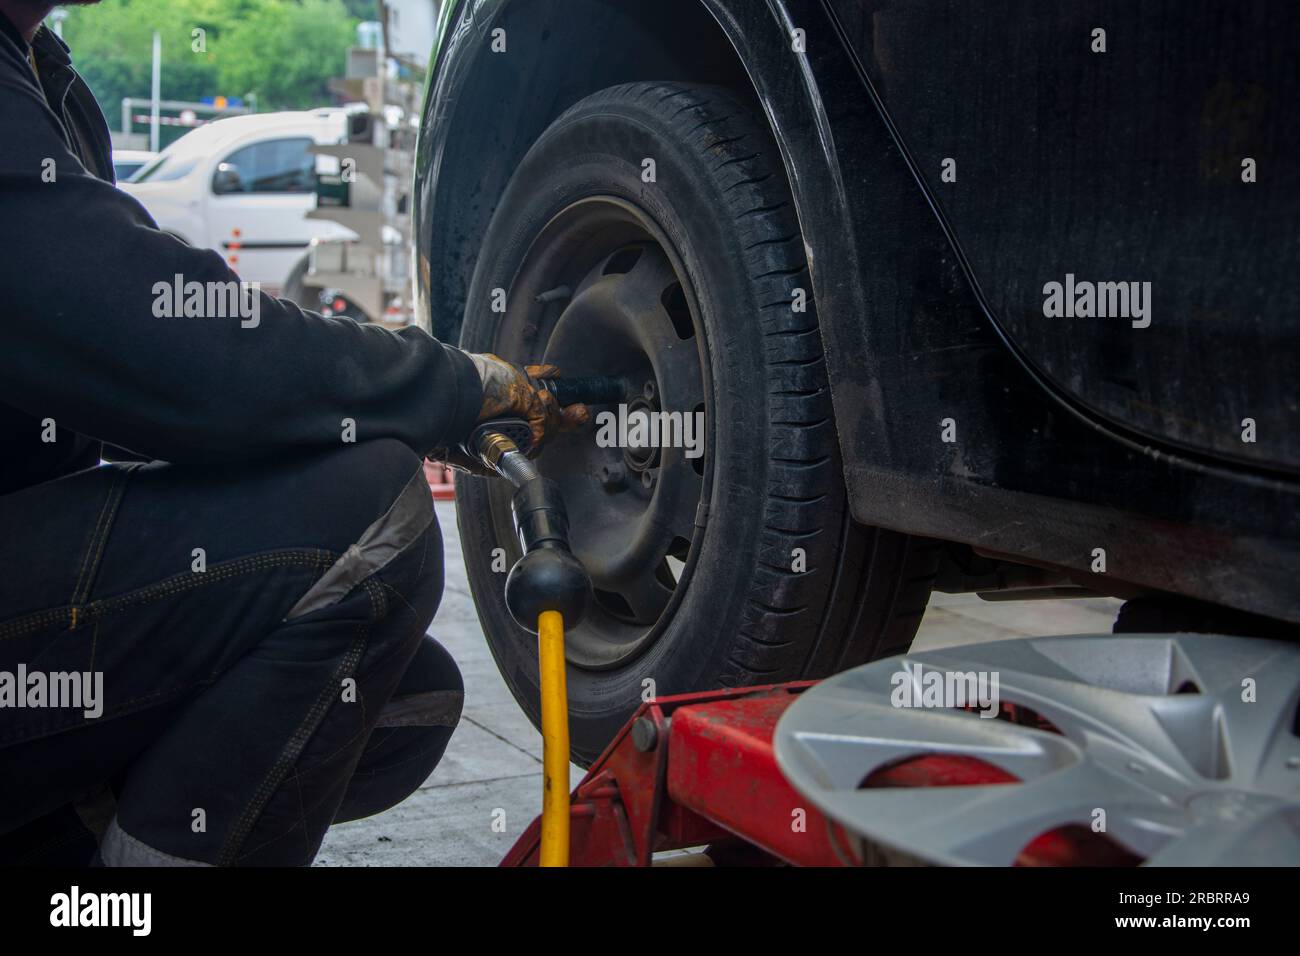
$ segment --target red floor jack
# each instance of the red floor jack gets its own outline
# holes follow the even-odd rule
[[[776,766],[771,740],[777,721],[797,695],[813,682],[800,682],[665,697],[642,705],[588,772],[571,796],[571,866],[649,866],[655,852],[708,845],[710,861],[752,865],[781,862],[809,866],[838,866],[850,860],[844,836],[789,785]],[[538,817],[504,858],[502,866],[536,866],[540,844],[540,821]]]

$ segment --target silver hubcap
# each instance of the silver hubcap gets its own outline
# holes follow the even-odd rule
[[[825,814],[851,832],[938,864],[1009,865],[1034,837],[1072,823],[1092,828],[1102,809],[1107,836],[1153,865],[1275,865],[1300,863],[1300,739],[1297,735],[1297,703],[1300,696],[1300,647],[1262,639],[1184,634],[1180,635],[1071,636],[1015,640],[907,655],[878,661],[832,677],[804,693],[783,716],[774,738],[778,763],[793,786]],[[954,709],[893,706],[891,699],[904,663],[937,673],[997,673],[1000,701],[1037,712],[1061,733]],[[988,785],[861,789],[873,772],[924,754],[973,757],[1017,777],[1020,782]]]

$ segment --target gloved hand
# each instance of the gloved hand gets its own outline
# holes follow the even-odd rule
[[[552,393],[539,384],[540,380],[559,376],[559,369],[552,365],[530,365],[522,369],[490,353],[467,353],[479,374],[483,387],[483,399],[478,418],[479,422],[495,418],[516,417],[527,421],[532,431],[533,443],[528,456],[534,457],[550,437],[558,432],[573,430],[585,426],[589,420],[589,413],[585,405],[577,404],[561,408]],[[477,459],[464,454],[458,447],[435,450],[428,455],[430,459],[444,461],[453,468],[480,475],[496,474]]]

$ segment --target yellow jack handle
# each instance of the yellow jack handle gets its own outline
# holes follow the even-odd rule
[[[544,785],[541,830],[540,865],[544,867],[567,867],[569,862],[570,834],[570,797],[569,774],[570,753],[565,662],[563,616],[557,611],[542,611],[538,618],[540,687]]]

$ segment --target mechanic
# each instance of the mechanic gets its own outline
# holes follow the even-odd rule
[[[528,419],[538,446],[557,430],[586,423],[585,407],[561,409],[537,381],[550,367],[517,368],[493,356],[466,354],[412,327],[397,332],[314,314],[250,288],[259,322],[206,314],[157,318],[155,285],[221,288],[239,280],[217,252],[194,249],[161,232],[137,202],[114,187],[108,128],[62,41],[41,25],[53,1],[0,0],[0,674],[102,678],[102,700],[84,709],[28,693],[20,707],[0,694],[0,862],[126,865],[300,865],[312,862],[329,825],[387,809],[415,791],[437,763],[458,720],[463,689],[456,664],[426,632],[442,595],[442,541],[421,464],[425,454],[469,464],[449,451],[481,420],[508,414]],[[103,444],[130,450],[148,462],[101,464]]]

